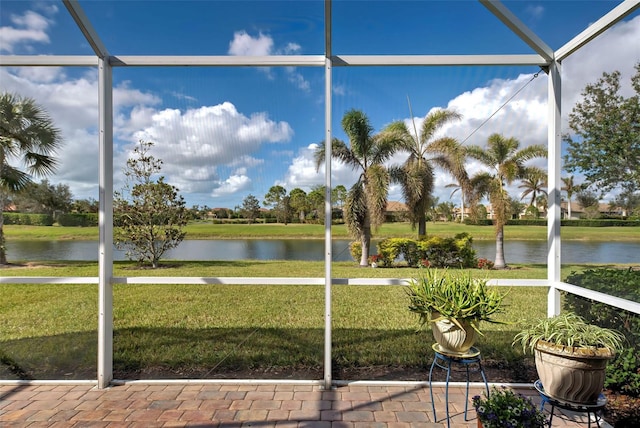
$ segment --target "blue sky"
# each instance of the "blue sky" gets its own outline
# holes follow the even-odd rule
[[[114,177],[116,190],[122,186],[121,170],[139,138],[155,142],[152,154],[164,161],[163,176],[178,188],[189,204],[234,208],[250,193],[261,200],[273,184],[306,190],[324,182],[322,171],[317,172],[312,158],[313,146],[324,138],[324,69],[311,67],[131,67],[114,68]],[[452,136],[471,144],[484,145],[489,134],[496,132],[520,139],[522,146],[537,143],[546,144],[547,77],[535,67],[492,67],[334,67],[333,84],[334,136],[345,138],[339,124],[343,113],[352,108],[363,109],[377,132],[393,120],[409,120],[408,96],[418,121],[434,108],[452,108],[462,113],[463,119],[442,131]],[[258,55],[279,54],[322,55],[324,50],[324,5],[318,1],[79,1],[111,55]],[[333,54],[527,54],[533,51],[477,1],[334,1],[333,8]],[[58,67],[18,68],[0,67],[0,88],[37,99],[51,114],[64,135],[65,144],[59,155],[62,164],[51,182],[68,184],[76,198],[97,198],[97,70],[88,68]],[[2,1],[0,5],[0,54],[26,54],[92,55],[91,49],[61,2]],[[640,56],[640,14],[636,12],[563,62],[563,117],[567,117],[585,85],[594,81],[605,71],[621,70],[625,95],[631,95],[629,79]],[[613,1],[505,1],[505,6],[555,50],[621,2]],[[352,185],[356,177],[350,169],[338,164],[333,167],[333,184]],[[451,178],[439,171],[436,178],[436,195],[443,201],[449,201]],[[524,85],[525,89],[478,131],[473,131]],[[399,190],[393,186],[389,199],[401,200]],[[470,172],[478,171],[478,165],[468,163]],[[516,184],[511,195],[520,197]],[[402,155],[391,162],[402,163]]]

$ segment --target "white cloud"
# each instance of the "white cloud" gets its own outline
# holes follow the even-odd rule
[[[232,175],[228,178],[219,184],[219,186],[212,191],[211,196],[215,198],[236,195],[234,194],[240,193],[249,189],[251,185],[251,179],[246,175],[242,172]]]
[[[17,47],[22,44],[29,51],[32,43],[47,44],[50,42],[47,32],[49,25],[49,20],[43,16],[33,11],[28,11],[21,15],[11,15],[11,21],[16,27],[0,27],[0,52],[14,53]]]
[[[299,44],[291,42],[287,43],[283,48],[278,49],[274,49],[274,42],[271,36],[260,33],[257,37],[253,37],[245,31],[238,31],[234,33],[233,39],[229,44],[228,54],[233,55],[258,56],[277,55],[288,55],[299,54],[302,49]],[[310,84],[304,77],[295,67],[285,67],[284,70],[288,80],[298,88],[306,92],[310,92]],[[275,79],[272,68],[268,67],[260,67],[259,70],[263,72],[271,80]]]
[[[257,37],[253,37],[245,31],[239,31],[234,33],[233,39],[229,44],[229,55],[250,56],[261,56],[270,55],[273,48],[273,40],[270,36],[260,33]]]

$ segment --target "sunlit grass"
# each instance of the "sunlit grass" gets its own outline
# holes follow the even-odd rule
[[[299,376],[317,378],[323,362],[325,290],[323,286],[126,284],[114,284],[114,369],[117,377],[142,378],[167,377],[226,377],[250,371],[258,377],[277,377],[294,369]],[[95,378],[97,349],[98,285],[66,284],[0,284],[0,378]],[[407,309],[408,302],[402,286],[353,286],[337,285],[332,288],[332,351],[336,374],[381,366],[391,371],[404,368],[422,373],[432,355],[430,331],[418,330],[418,320]],[[518,369],[524,360],[521,350],[510,345],[513,337],[521,327],[546,314],[546,287],[512,287],[509,292],[500,319],[508,324],[483,324],[484,335],[478,342],[488,363]],[[116,262],[116,276],[160,276],[324,277],[323,262],[239,261],[235,262],[176,262],[157,270],[137,268],[133,263]],[[97,263],[78,262],[2,269],[3,276],[30,274],[36,276],[91,276],[97,274]],[[417,273],[412,268],[380,269],[360,268],[350,261],[332,264],[334,277],[361,277],[407,278]],[[544,265],[521,266],[505,271],[473,271],[474,275],[509,278],[546,278],[546,269]],[[586,269],[587,265],[564,266],[563,276],[572,271]]]

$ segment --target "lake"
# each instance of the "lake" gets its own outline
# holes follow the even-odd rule
[[[324,241],[304,239],[239,239],[235,240],[186,240],[163,257],[164,260],[239,260],[246,259],[269,260],[301,260],[320,261],[324,260]],[[7,243],[7,253],[10,260],[15,261],[68,260],[98,260],[98,241],[19,241]],[[609,242],[563,241],[561,249],[563,263],[640,263],[640,242]],[[505,241],[505,255],[507,263],[547,263],[547,243],[543,241]],[[334,261],[350,261],[349,240],[333,240],[332,251]],[[475,241],[473,245],[479,257],[495,260],[495,241]],[[122,251],[114,250],[114,260],[127,260]],[[376,253],[374,244],[372,252]]]

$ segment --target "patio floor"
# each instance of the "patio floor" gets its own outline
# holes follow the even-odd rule
[[[189,383],[136,382],[116,385],[100,390],[93,384],[0,384],[0,427],[281,427],[325,427],[330,428],[383,427],[448,427],[445,415],[444,386],[434,386],[434,398],[438,421],[434,421],[428,384],[383,385],[351,384],[327,390],[318,385],[300,384]],[[454,428],[476,427],[475,409],[469,403],[468,422],[464,417],[465,387],[453,383],[449,388],[450,426]],[[557,410],[553,419],[553,427],[586,427],[588,422],[585,416],[579,414],[561,413]],[[517,388],[517,391],[530,396],[539,404],[537,392],[532,388]],[[482,387],[472,383],[469,396],[482,393]]]

